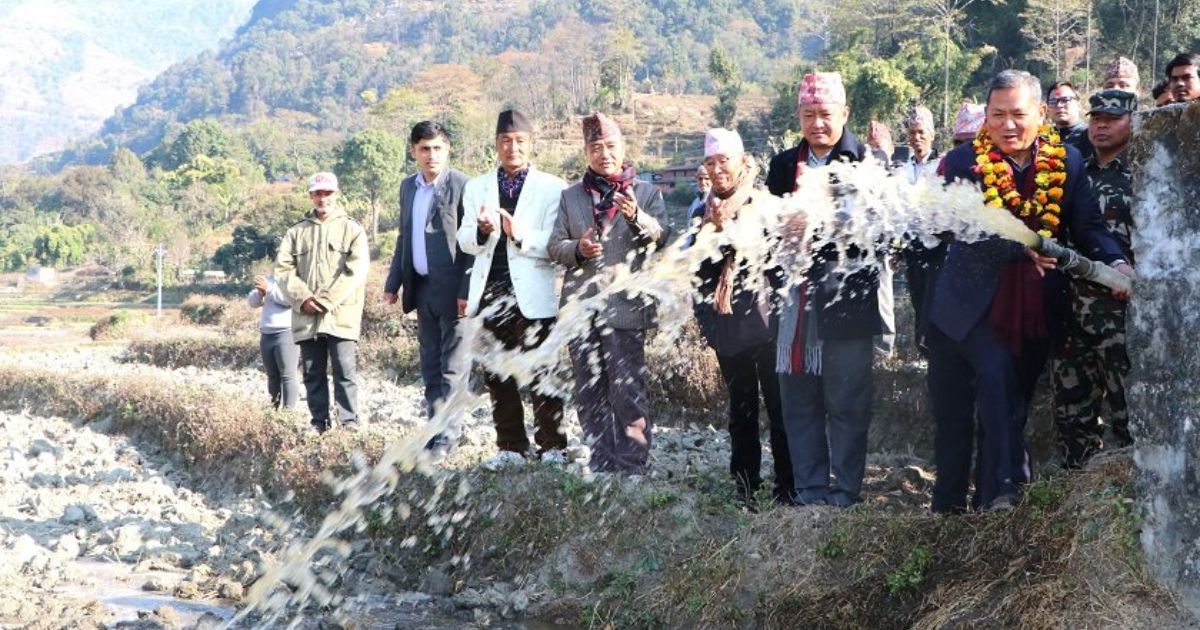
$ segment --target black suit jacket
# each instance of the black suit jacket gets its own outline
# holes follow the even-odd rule
[[[869,268],[858,271],[844,278],[840,284],[827,286],[825,280],[830,270],[836,266],[838,254],[833,245],[827,245],[816,250],[807,278],[819,319],[822,339],[852,339],[877,335],[884,331],[878,302],[879,274],[877,269]],[[771,194],[781,196],[794,192],[796,170],[802,150],[808,146],[805,140],[799,145],[776,155],[770,162],[767,178],[767,187]],[[887,156],[879,151],[870,149],[848,130],[843,130],[842,136],[831,151],[830,161],[862,162],[869,153],[882,163],[887,163]],[[858,255],[858,248],[850,247],[846,253],[850,256]]]
[[[950,242],[936,272],[928,307],[930,321],[952,339],[959,341],[984,317],[992,302],[1002,268],[1009,263],[1024,258],[1025,247],[1016,242],[997,238],[971,243],[956,241]],[[1063,243],[1070,242],[1083,256],[1106,263],[1124,259],[1119,245],[1107,227],[1088,179],[1080,152],[1067,144],[1066,179],[1062,201],[1062,226],[1057,240]],[[1047,325],[1052,337],[1060,337],[1065,323],[1071,318],[1067,279],[1061,271],[1049,270],[1043,279]],[[947,183],[963,179],[977,184],[979,178],[971,169],[975,162],[974,148],[968,142],[946,154],[944,176]]]
[[[439,178],[429,214],[429,221],[440,220],[451,256],[455,263],[449,275],[442,277],[431,277],[446,271],[430,268],[430,288],[438,293],[434,297],[442,311],[457,313],[457,299],[467,299],[470,271],[473,264],[473,257],[462,252],[458,245],[456,235],[463,216],[463,189],[468,179],[466,175],[454,169],[449,169]],[[425,226],[412,226],[412,210],[419,172],[404,179],[400,187],[399,233],[384,290],[390,294],[402,291],[401,304],[404,312],[410,312],[416,308],[416,296],[412,290],[415,273],[413,266],[411,235],[414,229],[423,230]]]

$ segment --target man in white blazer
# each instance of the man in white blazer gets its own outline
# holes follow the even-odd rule
[[[567,185],[562,179],[540,171],[531,165],[533,127],[520,111],[506,110],[499,115],[496,130],[496,150],[500,168],[468,181],[463,192],[464,216],[456,237],[464,253],[475,256],[468,292],[467,316],[484,315],[483,328],[507,349],[532,349],[540,345],[548,335],[556,319],[555,269],[548,256],[547,245],[556,220],[561,193]],[[522,464],[531,446],[524,427],[524,415],[517,381],[487,372],[484,380],[491,399],[499,453],[486,464],[493,468]],[[536,378],[530,389],[534,415],[537,456],[546,461],[562,463],[567,442],[562,430],[563,398],[543,392]]]

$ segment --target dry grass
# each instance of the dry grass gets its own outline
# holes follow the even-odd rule
[[[533,465],[518,473],[464,472],[425,478],[410,474],[368,518],[369,532],[406,587],[415,589],[428,566],[448,567],[456,586],[535,580],[555,601],[541,612],[575,626],[648,628],[703,627],[792,628],[801,620],[811,628],[910,628],[975,627],[1056,628],[1179,626],[1189,619],[1146,575],[1140,552],[1127,455],[1098,460],[1090,469],[1030,485],[1015,511],[949,518],[864,505],[851,510],[770,508],[754,515],[739,510],[722,471],[639,483],[588,483],[560,469]],[[333,498],[322,480],[326,472],[347,472],[350,452],[361,449],[373,460],[383,444],[359,434],[313,435],[303,418],[272,412],[249,402],[173,386],[165,380],[142,377],[117,378],[0,368],[0,401],[9,408],[37,407],[39,412],[111,422],[115,430],[137,434],[171,452],[210,488],[259,486],[277,498],[293,493],[302,512],[318,516]]]
[[[244,333],[235,335],[212,333],[189,332],[185,334],[170,334],[135,338],[130,341],[123,360],[166,368],[198,367],[203,368],[249,368],[259,365],[260,355],[257,336]]]
[[[648,368],[648,392],[656,411],[682,420],[720,425],[724,422],[728,400],[715,355],[703,339],[694,321],[689,321],[678,338],[670,345],[655,343],[653,338],[648,339],[646,361]]]
[[[359,434],[325,437],[316,435],[301,414],[277,412],[247,400],[229,396],[213,396],[211,391],[180,386],[173,381],[143,377],[118,377],[82,374],[75,375],[7,367],[0,369],[0,404],[11,409],[37,408],[38,412],[110,423],[115,431],[137,435],[171,453],[210,490],[261,488],[277,499],[294,493],[297,506],[306,513],[318,513],[327,505],[332,495],[322,481],[324,472],[343,473],[349,471],[349,454],[358,449],[375,458],[383,447],[379,438]]]
[[[234,310],[234,300],[210,295],[189,295],[179,307],[180,319],[194,324],[207,326],[222,324]]]

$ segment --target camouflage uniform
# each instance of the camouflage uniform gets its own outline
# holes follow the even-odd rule
[[[1061,449],[1068,467],[1079,467],[1093,454],[1102,448],[1105,426],[1111,427],[1114,445],[1118,447],[1131,444],[1123,378],[1131,368],[1126,349],[1126,304],[1112,297],[1110,290],[1092,282],[1074,279],[1071,284],[1073,321],[1069,323],[1063,347],[1057,351],[1053,359],[1054,411]],[[1133,227],[1131,212],[1132,190],[1127,150],[1106,165],[1098,164],[1094,155],[1087,159],[1087,172],[1107,222],[1120,244],[1127,260],[1133,263],[1130,239]],[[1102,405],[1106,400],[1109,413],[1102,418]]]

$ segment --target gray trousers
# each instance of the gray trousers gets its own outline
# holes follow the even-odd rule
[[[827,340],[823,341],[821,374],[779,374],[783,421],[792,463],[795,487],[793,499],[800,504],[826,504],[844,506],[858,502],[865,469],[867,440],[873,395],[872,363],[873,359],[873,336],[849,340]],[[830,482],[831,471],[835,479]]]
[[[304,381],[307,393],[307,402],[312,418],[312,423],[319,431],[329,428],[330,411],[329,402],[329,385],[326,366],[331,366],[334,384],[334,395],[338,418],[341,424],[356,422],[359,418],[357,400],[356,369],[357,341],[319,334],[316,338],[300,342]]]
[[[576,379],[575,402],[582,430],[591,443],[591,469],[598,472],[644,473],[648,467],[652,428],[649,413],[649,399],[646,389],[645,332],[641,330],[619,330],[599,327],[593,323],[587,336],[570,342],[570,353]],[[626,430],[629,425],[640,419],[645,421],[644,444],[630,437]]]
[[[438,300],[427,279],[418,279],[414,284],[416,306],[420,369],[424,387],[427,417],[433,418],[435,404],[449,396],[452,379],[467,370],[466,366],[452,364],[453,354],[460,341],[459,320],[456,310],[447,311],[442,300]]]
[[[260,351],[268,382],[268,390],[274,407],[290,409],[296,406],[299,396],[299,381],[298,377],[299,359],[299,349],[294,341],[290,329],[276,332],[262,333],[260,339]]]

